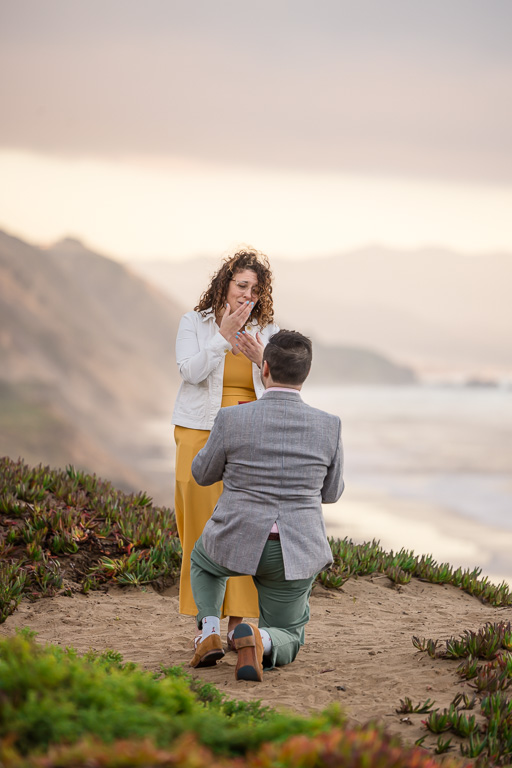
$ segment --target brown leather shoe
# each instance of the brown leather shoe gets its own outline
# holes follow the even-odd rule
[[[259,630],[255,625],[248,623],[241,623],[235,628],[233,636],[233,642],[238,655],[235,673],[235,678],[239,680],[256,681],[261,682],[263,679],[263,644]]]
[[[189,665],[196,668],[213,666],[225,655],[220,636],[216,634],[210,634],[202,641],[198,643],[193,657]]]

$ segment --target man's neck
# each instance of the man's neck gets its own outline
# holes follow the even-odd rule
[[[275,382],[270,379],[265,382],[265,387],[266,391],[273,389],[295,391],[299,392],[303,385],[294,385],[292,384]]]

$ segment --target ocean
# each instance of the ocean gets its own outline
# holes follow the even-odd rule
[[[466,567],[480,566],[485,575],[512,583],[512,389],[495,387],[466,387],[426,385],[410,387],[311,387],[305,385],[302,398],[310,404],[338,415],[342,418],[346,489],[338,505],[324,505],[328,528],[333,535],[358,539],[379,539],[382,545],[396,549],[403,547]]]

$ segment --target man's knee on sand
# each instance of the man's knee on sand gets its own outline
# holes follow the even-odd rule
[[[272,628],[268,628],[267,631],[270,636],[272,644],[271,653],[263,657],[263,665],[266,670],[292,663],[295,659],[304,643],[299,634],[290,632],[285,635],[285,631]]]

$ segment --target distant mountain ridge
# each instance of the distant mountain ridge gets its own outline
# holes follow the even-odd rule
[[[409,252],[391,250],[376,246],[323,258],[295,261],[271,259],[274,276],[274,301],[279,321],[308,333],[325,345],[370,349],[402,365],[412,367],[421,374],[438,371],[458,371],[469,377],[483,375],[493,371],[512,372],[512,302],[509,295],[512,282],[512,254],[494,253],[478,256],[468,256],[439,248],[426,248]],[[155,282],[174,297],[179,285],[180,299],[193,305],[199,299],[195,275],[211,274],[219,263],[219,259],[203,257],[187,262],[138,262],[131,265],[138,273]]]

